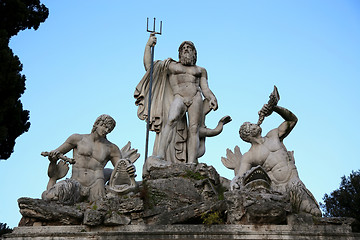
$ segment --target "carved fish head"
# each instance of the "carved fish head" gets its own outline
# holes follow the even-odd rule
[[[247,188],[254,189],[261,188],[265,188],[270,189],[271,181],[270,177],[268,175],[265,171],[261,166],[257,166],[252,168],[247,172],[245,174],[243,177],[242,184]]]
[[[135,187],[135,168],[131,161],[128,159],[120,159],[116,164],[110,178],[109,185],[110,189],[116,192],[120,193],[127,192],[131,187],[131,189]]]

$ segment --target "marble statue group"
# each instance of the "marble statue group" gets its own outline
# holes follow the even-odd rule
[[[300,179],[295,163],[293,152],[286,149],[283,141],[294,128],[298,120],[294,113],[278,104],[280,97],[277,87],[271,94],[269,101],[260,109],[258,123],[245,122],[240,128],[239,133],[242,140],[251,144],[250,150],[243,155],[237,145],[233,151],[227,149],[226,157],[222,157],[221,161],[228,168],[234,170],[235,176],[231,181],[220,176],[213,167],[199,162],[199,158],[205,154],[205,138],[219,135],[223,130],[224,125],[232,121],[231,116],[225,116],[219,120],[216,128],[207,128],[205,121],[209,113],[218,109],[218,101],[208,84],[208,77],[206,69],[196,65],[197,53],[194,43],[185,40],[179,47],[179,60],[168,59],[155,61],[152,66],[151,49],[157,42],[155,35],[151,34],[146,44],[143,58],[145,74],[135,89],[134,95],[138,119],[148,120],[149,115],[150,130],[156,134],[152,155],[147,158],[144,163],[142,183],[135,181],[136,173],[134,163],[139,157],[137,150],[132,148],[130,142],[121,149],[106,138],[115,127],[115,121],[111,116],[104,114],[97,118],[89,134],[72,134],[64,143],[54,150],[41,153],[49,159],[48,173],[49,181],[41,200],[49,204],[57,204],[53,211],[58,211],[59,206],[77,206],[80,215],[63,218],[45,217],[40,218],[33,214],[35,208],[24,199],[19,201],[24,225],[30,225],[37,221],[67,224],[105,225],[179,223],[189,221],[184,214],[177,218],[179,209],[188,209],[189,219],[200,219],[204,214],[213,211],[228,212],[227,223],[263,223],[267,221],[281,223],[286,222],[285,216],[291,213],[303,213],[319,217],[321,212],[315,198]],[[285,121],[262,137],[261,126],[264,119],[275,113]],[[151,112],[148,112],[151,72],[152,74],[152,91]],[[279,209],[276,221],[267,216],[273,209]],[[206,204],[200,210],[192,211],[198,202]],[[102,210],[96,211],[95,203],[103,203]],[[246,197],[254,199],[252,204],[244,203]],[[62,180],[71,168],[71,175],[69,179]],[[114,169],[104,168],[110,160]],[[262,208],[262,218],[254,217],[258,212]],[[72,151],[73,159],[64,155]],[[251,210],[251,206],[257,206],[255,211]],[[96,219],[92,214],[101,216]]]

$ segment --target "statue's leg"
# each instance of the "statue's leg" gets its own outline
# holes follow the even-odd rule
[[[186,112],[186,107],[184,103],[183,102],[183,98],[178,95],[176,95],[170,107],[170,109],[168,115],[168,120],[164,128],[162,131],[159,148],[158,155],[159,158],[165,158],[165,154],[168,147],[171,141],[171,137],[174,134],[170,134],[172,130],[175,126],[178,121]]]
[[[93,201],[100,200],[105,198],[105,184],[104,179],[100,179],[102,178],[98,179],[90,186],[89,201]]]
[[[188,109],[189,125],[189,131],[188,129],[189,136],[187,144],[188,154],[188,163],[198,163],[197,156],[198,156],[199,144],[199,129],[202,122],[203,107],[203,103],[202,98],[200,92],[199,92],[194,96],[192,104],[190,105]]]

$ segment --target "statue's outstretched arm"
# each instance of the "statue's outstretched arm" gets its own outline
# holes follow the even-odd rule
[[[62,154],[65,154],[76,147],[78,142],[81,140],[82,136],[79,134],[73,134],[60,146],[54,150],[53,150],[49,152],[43,152],[42,155],[44,156],[48,156],[49,160],[51,161],[55,161],[59,159],[62,159],[69,162],[70,163],[75,163],[71,161],[74,160],[66,157],[67,156],[62,156]]]
[[[72,149],[76,147],[76,143],[82,137],[78,134],[73,134],[59,147],[56,149],[49,152],[42,152],[41,154],[42,156],[46,156],[48,157],[50,161],[48,169],[49,183],[48,181],[47,190],[48,190],[53,186],[55,185],[56,181],[64,177],[67,173],[69,169],[67,162],[74,164],[75,160],[62,155],[68,152]],[[61,161],[57,162],[58,159],[62,159]]]
[[[278,133],[280,140],[283,140],[292,130],[295,126],[298,120],[298,118],[289,110],[285,108],[279,106],[275,106],[273,109],[273,111],[277,113],[285,120],[278,128]]]

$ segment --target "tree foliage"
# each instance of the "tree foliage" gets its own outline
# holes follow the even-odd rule
[[[13,230],[12,229],[8,227],[6,223],[1,223],[0,221],[0,236],[4,235],[2,234],[11,233]]]
[[[324,216],[329,217],[351,217],[356,219],[359,228],[360,216],[360,170],[357,171],[352,171],[349,177],[342,176],[341,183],[339,189],[335,190],[329,195],[325,194],[323,198],[324,203],[319,203],[324,213]]]
[[[9,42],[11,37],[16,35],[19,31],[33,28],[38,30],[40,23],[45,21],[48,16],[48,9],[42,4],[40,4],[40,0],[0,0],[0,88],[0,159],[8,159],[13,151],[16,138],[28,130],[30,126],[29,119],[29,111],[23,109],[20,99],[25,90],[25,76],[21,74],[22,68],[23,67],[19,59],[12,51],[9,47]]]

